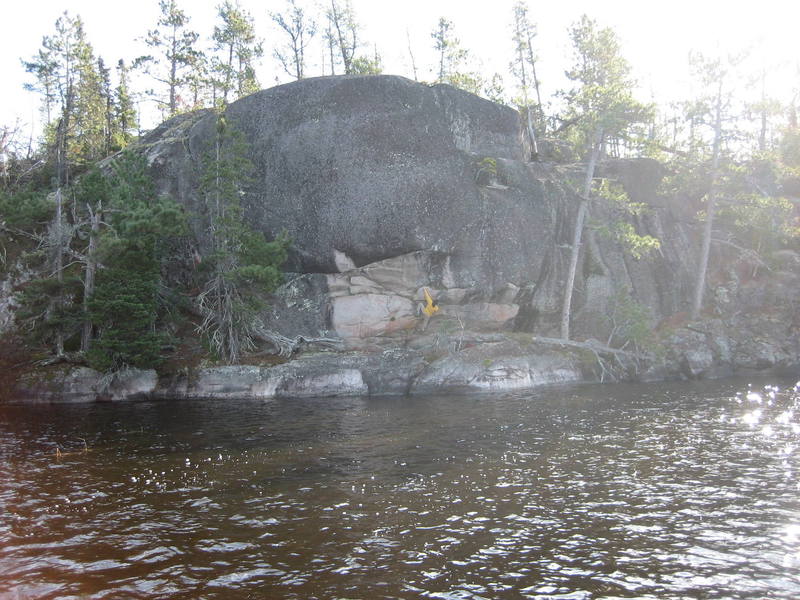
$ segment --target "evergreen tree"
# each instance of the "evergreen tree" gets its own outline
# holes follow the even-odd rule
[[[571,302],[585,222],[591,197],[595,168],[606,141],[609,137],[623,135],[632,123],[646,119],[649,110],[632,97],[633,84],[629,64],[621,55],[618,41],[614,32],[609,28],[599,28],[595,21],[584,15],[570,30],[574,51],[574,66],[566,75],[575,85],[565,95],[568,105],[569,119],[577,124],[587,157],[587,163],[573,235],[568,273],[564,291],[561,319],[561,337],[569,340],[570,332]]]
[[[721,58],[707,58],[695,52],[690,58],[693,74],[702,87],[703,93],[690,104],[692,117],[697,126],[698,131],[693,135],[692,158],[705,163],[707,174],[707,184],[704,188],[705,209],[702,214],[703,224],[700,253],[698,259],[691,311],[692,318],[697,318],[702,308],[714,226],[718,201],[726,173],[733,166],[732,157],[725,152],[725,147],[728,140],[737,135],[733,122],[732,70],[741,58],[730,58],[726,61]],[[701,125],[707,127],[710,134],[710,138],[699,131]]]
[[[436,79],[436,83],[446,83],[475,94],[479,94],[483,83],[481,78],[477,73],[462,71],[468,58],[468,51],[461,46],[461,42],[454,36],[454,27],[452,21],[440,17],[436,28],[431,34],[438,57],[438,75]]]
[[[800,168],[800,125],[798,124],[797,111],[793,103],[789,108],[788,121],[781,133],[781,138],[779,144],[779,150],[780,158],[784,165],[793,168]]]
[[[746,108],[750,118],[756,117],[758,121],[757,128],[757,134],[754,135],[755,141],[755,148],[759,154],[764,155],[774,149],[773,139],[770,133],[773,129],[771,125],[774,118],[782,113],[784,108],[777,99],[768,95],[767,90],[767,72],[764,67],[756,78],[760,91],[760,96],[759,100],[749,103]]]
[[[226,0],[218,9],[219,25],[215,26],[213,35],[214,49],[217,53],[212,62],[216,94],[215,101],[225,106],[228,102],[258,91],[259,87],[255,72],[254,62],[263,55],[262,42],[256,37],[252,16],[238,5]]]
[[[530,139],[532,152],[534,156],[538,155],[538,147],[536,129],[544,133],[546,126],[541,98],[539,81],[536,70],[536,60],[533,45],[533,40],[537,34],[535,25],[531,23],[528,17],[528,7],[522,2],[517,2],[513,8],[512,39],[514,46],[514,57],[510,65],[511,72],[517,79],[521,97],[517,99],[516,103],[526,118],[528,135]],[[532,97],[535,96],[535,105]]]
[[[351,64],[351,73],[357,75],[377,75],[383,73],[382,59],[376,47],[372,58],[365,56],[359,56],[354,59]]]
[[[170,247],[169,240],[186,232],[183,212],[174,201],[156,195],[152,181],[147,172],[146,158],[138,154],[127,153],[113,163],[111,176],[90,186],[88,192],[101,195],[104,185],[109,226],[99,238],[95,256],[104,267],[97,271],[96,285],[86,293],[85,300],[88,322],[96,337],[90,348],[84,347],[91,366],[101,370],[117,369],[126,366],[145,368],[157,366],[162,361],[161,350],[166,338],[157,326],[164,314],[163,290],[166,284],[162,272]],[[96,211],[102,211],[102,205],[96,205]]]
[[[120,59],[117,66],[117,74],[118,84],[114,93],[115,99],[114,108],[115,112],[112,131],[112,147],[116,149],[124,149],[133,139],[138,128],[138,118],[129,84],[129,71],[124,60]]]
[[[66,12],[56,20],[54,35],[43,37],[42,48],[34,59],[25,63],[26,70],[37,78],[37,83],[27,87],[39,90],[43,95],[43,104],[46,112],[56,119],[45,132],[45,143],[52,151],[56,167],[58,184],[65,185],[69,183],[71,169],[75,166],[84,167],[90,162],[105,156],[105,104],[102,94],[102,80],[92,48],[86,37],[80,17],[71,18]]]
[[[230,363],[236,362],[241,354],[253,348],[253,333],[258,326],[258,311],[263,308],[263,295],[275,289],[282,279],[280,267],[285,260],[288,241],[284,236],[268,243],[261,233],[253,231],[245,223],[240,202],[241,185],[246,182],[253,165],[246,159],[246,146],[240,134],[227,122],[223,113],[218,117],[214,145],[205,156],[201,192],[207,212],[212,253],[204,262],[207,275],[198,303],[203,319],[199,329],[205,336],[211,348],[218,357]]]
[[[160,0],[159,5],[161,13],[155,29],[149,31],[145,39],[145,43],[153,53],[136,59],[133,66],[142,68],[161,86],[165,88],[163,93],[150,92],[168,118],[178,113],[185,101],[181,96],[199,54],[196,45],[199,35],[188,27],[190,18],[179,8],[175,0]]]
[[[115,126],[114,120],[116,110],[114,104],[115,99],[110,76],[110,69],[107,68],[102,58],[98,58],[97,64],[97,68],[100,79],[100,99],[102,100],[104,121],[103,133],[104,141],[104,156],[110,154],[113,146],[113,130]]]
[[[35,76],[35,83],[24,83],[24,89],[42,94],[42,113],[45,118],[45,126],[50,127],[53,115],[59,99],[58,63],[53,52],[49,48],[45,47],[38,51],[37,55],[29,61],[22,61],[26,71]]]

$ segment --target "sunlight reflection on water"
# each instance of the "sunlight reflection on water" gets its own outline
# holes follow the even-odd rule
[[[36,598],[102,597],[461,598],[711,598],[800,598],[800,511],[797,463],[799,385],[744,386],[733,382],[652,385],[594,386],[501,396],[171,403],[0,408],[0,596],[14,592]]]

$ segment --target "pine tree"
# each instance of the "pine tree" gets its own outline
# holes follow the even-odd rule
[[[561,318],[561,337],[569,340],[572,296],[580,251],[584,226],[590,203],[595,169],[606,140],[612,136],[624,135],[627,129],[632,123],[645,119],[648,114],[647,108],[632,97],[633,82],[630,72],[630,66],[620,53],[619,43],[613,30],[609,28],[599,28],[596,22],[584,15],[570,30],[574,51],[574,68],[567,72],[567,77],[576,84],[565,94],[569,112],[568,120],[577,123],[587,157],[587,162],[580,202],[574,227],[568,272],[564,290]]]
[[[455,36],[453,22],[441,16],[436,28],[431,34],[438,57],[438,75],[436,79],[436,83],[446,83],[463,90],[476,94],[480,93],[483,82],[480,76],[476,73],[463,70],[468,58],[468,51],[461,46],[461,41]]]
[[[41,50],[33,60],[25,64],[27,71],[36,76],[48,111],[54,107],[58,116],[45,133],[47,147],[51,150],[55,173],[53,201],[56,210],[43,244],[48,250],[48,268],[52,276],[40,283],[49,288],[47,308],[39,319],[35,313],[28,321],[47,321],[52,326],[43,328],[51,332],[56,356],[64,356],[65,342],[75,321],[70,310],[74,279],[65,260],[76,229],[75,224],[69,221],[63,193],[70,182],[73,167],[83,168],[90,161],[103,157],[103,107],[100,78],[92,48],[85,35],[80,17],[71,18],[66,11],[55,23],[55,34],[43,38]],[[28,298],[30,307],[37,304]]]
[[[124,60],[120,59],[117,66],[117,74],[118,84],[114,93],[115,98],[114,109],[115,110],[112,133],[112,148],[117,149],[124,149],[133,139],[138,128],[138,118],[129,84],[129,71]]]
[[[95,183],[87,182],[88,192],[95,196],[105,195],[105,203],[95,203],[95,215],[107,207],[105,213],[110,225],[101,236],[96,234],[97,249],[87,251],[87,257],[97,256],[96,262],[102,262],[103,268],[98,271],[93,289],[86,291],[84,299],[87,322],[84,326],[84,336],[95,332],[97,338],[83,346],[92,367],[105,371],[129,366],[143,368],[156,367],[162,360],[161,349],[166,339],[157,326],[165,311],[162,291],[165,286],[162,264],[168,257],[171,239],[185,232],[185,220],[183,212],[174,201],[157,195],[147,171],[146,159],[141,155],[127,153],[113,163],[111,176]],[[98,220],[94,219],[91,224],[93,231]],[[92,263],[87,262],[86,275]]]
[[[54,111],[59,99],[58,88],[58,64],[53,51],[46,47],[39,50],[36,56],[30,61],[22,61],[26,71],[35,76],[35,83],[25,83],[23,88],[29,91],[40,93],[42,97],[42,113],[45,117],[45,125],[49,127],[52,121]]]
[[[732,163],[725,155],[724,146],[727,140],[737,135],[736,129],[732,124],[736,117],[732,113],[733,98],[732,89],[732,71],[742,57],[729,57],[727,61],[720,58],[708,58],[695,53],[690,57],[693,73],[705,92],[693,104],[693,114],[699,126],[708,126],[712,134],[710,144],[708,188],[705,197],[705,207],[700,252],[698,259],[691,311],[692,318],[697,318],[700,314],[703,304],[713,231],[719,197],[725,177],[725,172],[730,170]],[[702,152],[709,145],[698,136],[697,152]]]
[[[34,59],[25,63],[26,69],[37,78],[37,83],[29,86],[42,92],[45,111],[55,118],[45,133],[46,144],[52,151],[57,173],[56,178],[59,185],[68,185],[73,166],[84,167],[90,162],[104,156],[105,103],[102,97],[102,83],[93,49],[86,37],[80,17],[71,18],[66,11],[55,23],[55,34],[43,37],[42,48]]]
[[[199,51],[196,47],[199,35],[188,27],[190,18],[178,6],[176,0],[160,0],[159,5],[161,14],[155,29],[148,32],[145,42],[153,53],[136,59],[134,67],[143,69],[165,90],[161,93],[151,92],[167,117],[171,117],[178,113],[185,102],[181,95],[199,55]]]
[[[246,146],[241,136],[222,114],[218,116],[215,139],[212,147],[205,157],[202,177],[201,192],[207,212],[211,253],[203,262],[207,271],[207,277],[197,303],[204,320],[198,329],[207,339],[210,347],[218,357],[230,363],[236,362],[241,355],[253,347],[253,333],[258,325],[258,311],[263,308],[263,296],[275,289],[281,280],[280,265],[285,261],[288,241],[284,236],[268,243],[261,233],[253,231],[245,223],[240,202],[240,186],[247,181],[252,166],[246,157]]]
[[[256,35],[252,16],[238,5],[226,0],[218,9],[219,25],[215,26],[213,35],[214,49],[218,54],[212,59],[216,94],[215,101],[225,107],[228,102],[258,91],[259,87],[255,72],[254,62],[263,55],[262,43]]]
[[[537,34],[535,25],[531,23],[528,17],[528,7],[522,2],[517,2],[513,8],[512,39],[514,46],[514,57],[510,65],[511,72],[518,80],[518,86],[522,96],[517,100],[517,104],[526,118],[527,130],[531,145],[532,153],[534,157],[538,155],[537,128],[542,135],[546,128],[541,98],[539,81],[536,70],[536,61],[533,46],[533,40]],[[532,101],[531,90],[535,96],[535,106]]]

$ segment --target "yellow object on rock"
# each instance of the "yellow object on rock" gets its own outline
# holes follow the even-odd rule
[[[439,310],[439,307],[433,299],[430,294],[427,288],[423,288],[424,296],[426,304],[422,310],[429,318]]]

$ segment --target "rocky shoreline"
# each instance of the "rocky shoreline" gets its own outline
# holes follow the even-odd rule
[[[154,370],[129,369],[106,375],[85,367],[65,365],[31,372],[21,377],[9,398],[10,402],[37,403],[133,401],[137,400],[260,399],[321,397],[483,393],[529,390],[548,386],[609,381],[649,381],[717,378],[735,375],[800,375],[800,342],[786,338],[783,344],[764,339],[747,342],[721,334],[702,333],[697,324],[674,331],[669,339],[670,346],[649,362],[634,364],[628,356],[616,356],[599,343],[570,343],[558,348],[558,340],[515,334],[467,334],[456,339],[431,336],[413,339],[407,346],[387,345],[348,351],[308,352],[282,364],[267,366],[246,365],[206,366],[159,374]],[[709,327],[720,323],[712,321],[702,323]]]
[[[39,402],[211,398],[283,398],[313,396],[461,393],[531,389],[556,384],[608,381],[694,379],[776,372],[800,373],[800,315],[795,297],[800,286],[800,251],[780,246],[760,256],[729,243],[714,244],[702,316],[692,321],[688,316],[699,246],[697,200],[658,191],[668,168],[652,158],[604,159],[596,175],[621,186],[638,210],[622,213],[610,203],[594,202],[592,217],[597,224],[581,253],[570,318],[572,342],[557,341],[575,217],[580,203],[573,180],[585,167],[543,155],[533,162],[518,112],[446,86],[427,86],[393,76],[343,77],[308,79],[266,90],[232,103],[225,114],[245,138],[255,175],[240,191],[246,220],[269,239],[285,231],[292,240],[284,285],[265,299],[252,363],[272,354],[263,364],[219,366],[208,361],[208,351],[156,370],[127,370],[106,375],[77,364],[34,368],[0,391],[14,400]],[[158,193],[176,200],[187,212],[198,258],[212,254],[197,196],[202,155],[215,134],[216,116],[208,110],[174,117],[143,137],[133,148],[145,156]],[[15,295],[32,275],[20,265],[11,265],[0,282],[0,335],[14,330]],[[638,254],[610,230],[620,224],[658,241],[658,249]],[[420,321],[420,304],[428,293],[441,308],[429,325]],[[195,327],[187,327],[175,345],[197,344]]]

